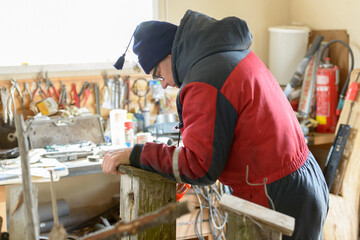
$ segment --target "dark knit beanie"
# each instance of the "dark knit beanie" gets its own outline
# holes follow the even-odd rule
[[[155,21],[146,21],[148,22],[143,22],[137,26],[134,35],[134,42],[133,51],[138,57],[139,63],[147,75],[160,61],[161,61],[167,56],[171,53],[172,46],[177,29],[176,25],[167,22]]]

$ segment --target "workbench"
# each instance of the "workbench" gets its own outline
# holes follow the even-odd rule
[[[99,205],[104,204],[114,195],[119,194],[119,177],[102,173],[101,162],[89,162],[86,158],[73,161],[65,162],[69,173],[67,176],[61,177],[59,181],[55,183],[58,198],[67,198],[69,206],[73,208],[81,208],[87,205]],[[7,207],[9,210],[10,194],[10,189],[15,186],[21,186],[21,178],[17,175],[6,175],[0,173],[0,216],[3,216],[4,222],[2,231],[6,230]],[[32,182],[38,184],[39,196],[39,203],[42,201],[50,201],[49,184],[49,179],[39,178],[33,178]],[[100,177],[102,181],[98,181]]]

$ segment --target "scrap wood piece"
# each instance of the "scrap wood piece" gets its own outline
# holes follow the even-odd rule
[[[23,191],[21,191],[18,197],[17,202],[14,208],[11,213],[11,216],[13,216],[18,209],[19,209],[22,204],[24,200],[23,193]]]
[[[236,215],[241,216],[249,216],[263,225],[273,230],[277,231],[291,237],[295,227],[295,219],[289,216],[264,207],[256,204],[234,196],[228,194],[224,194],[221,199],[219,203],[219,209],[230,212]]]
[[[123,222],[119,222],[112,226],[90,234],[82,238],[82,240],[88,240],[103,239],[112,236],[116,234],[118,238],[136,234],[146,229],[156,227],[163,224],[168,224],[174,221],[179,217],[188,213],[192,212],[195,208],[194,204],[188,201],[183,202],[170,204],[154,212],[145,215],[127,223]]]

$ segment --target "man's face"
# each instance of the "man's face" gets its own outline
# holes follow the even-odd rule
[[[161,61],[158,65],[153,68],[150,72],[153,76],[156,76],[161,78],[164,80],[160,80],[161,85],[163,89],[167,88],[167,86],[176,87],[176,85],[174,81],[171,66],[171,55],[168,55],[166,58]],[[156,72],[153,71],[156,70]]]

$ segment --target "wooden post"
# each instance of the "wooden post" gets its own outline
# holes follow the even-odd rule
[[[261,206],[256,204],[228,194],[224,194],[219,203],[219,208],[234,215],[229,215],[228,221],[226,239],[231,240],[241,239],[248,240],[262,239],[265,240],[282,240],[282,234],[291,236],[295,227],[295,218],[286,215]]]
[[[25,130],[23,116],[21,115],[16,115],[15,118],[16,135],[17,137],[19,147],[21,159],[22,181],[24,204],[26,211],[24,220],[27,225],[27,235],[23,236],[22,240],[23,239],[35,240],[39,238],[39,231],[40,231],[38,218],[37,215],[37,204],[36,206],[33,194],[33,188],[31,180],[29,161],[28,153],[29,149],[27,138],[25,135]]]
[[[133,167],[120,165],[118,170],[124,174],[121,175],[120,188],[120,217],[122,221],[128,222],[136,219],[141,216],[154,211],[171,203],[176,202],[176,183],[159,175]],[[145,240],[161,239],[163,240],[167,239],[171,240],[176,238],[176,223],[174,222],[168,224],[153,228],[148,229],[145,231],[133,236],[121,238],[128,240],[142,239]]]
[[[0,215],[2,218],[2,228],[0,230],[2,232],[7,232],[7,221],[6,204],[6,191],[5,186],[0,186]]]
[[[30,239],[29,238],[29,223],[26,218],[27,212],[26,206],[24,202],[21,204],[19,208],[15,211],[13,210],[17,207],[18,201],[19,196],[23,190],[23,189],[22,185],[13,185],[10,189],[10,213],[11,213],[9,217],[10,219],[9,230],[10,238],[16,240]],[[38,192],[37,185],[33,185],[32,190],[32,195],[34,198],[34,203],[37,207],[37,196]]]

